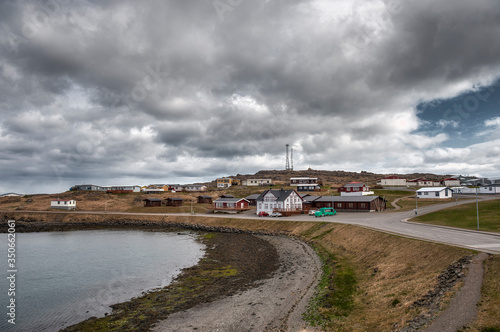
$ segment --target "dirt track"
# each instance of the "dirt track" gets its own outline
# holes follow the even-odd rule
[[[280,267],[273,277],[262,281],[259,286],[221,299],[211,303],[201,304],[187,310],[170,315],[167,319],[156,324],[152,331],[294,331],[316,331],[311,327],[307,327],[302,318],[302,314],[305,310],[309,299],[313,294],[321,274],[321,262],[312,249],[304,243],[290,238],[265,236],[264,238],[275,246],[280,256]]]

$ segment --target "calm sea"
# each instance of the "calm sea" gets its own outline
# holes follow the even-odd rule
[[[102,316],[107,312],[111,312],[109,305],[125,301],[141,295],[145,291],[168,285],[181,269],[196,264],[204,253],[204,246],[195,240],[195,235],[159,232],[147,232],[132,230],[93,230],[89,231],[22,233],[16,233],[16,263],[17,267],[15,291],[16,314],[15,325],[8,323],[9,287],[7,260],[7,234],[0,234],[0,253],[1,269],[0,292],[1,310],[0,331],[54,331],[93,316]]]

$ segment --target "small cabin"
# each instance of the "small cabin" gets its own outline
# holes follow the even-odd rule
[[[160,207],[162,205],[162,201],[161,199],[153,198],[148,198],[143,200],[144,202],[144,207]]]
[[[168,206],[176,206],[174,207],[182,206],[183,204],[183,200],[184,199],[180,198],[170,197],[172,198],[167,198],[165,201],[165,205]]]
[[[202,195],[198,196],[197,195],[198,203],[201,204],[211,204],[213,203],[213,199],[212,196]]]

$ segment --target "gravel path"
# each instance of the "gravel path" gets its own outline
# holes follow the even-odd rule
[[[464,280],[464,284],[459,290],[451,301],[449,307],[424,331],[429,332],[453,332],[472,322],[477,317],[477,304],[481,297],[481,289],[483,278],[483,261],[489,256],[485,253],[480,253],[473,258],[469,267],[469,271]]]
[[[223,298],[212,303],[201,304],[185,311],[172,314],[165,320],[158,323],[152,330],[157,331],[317,331],[302,320],[302,314],[306,309],[307,303],[312,295],[321,275],[321,263],[314,250],[302,242],[297,240],[284,237],[267,236],[263,237],[275,246],[280,256],[280,267],[273,277],[263,281],[256,287],[235,295]]]

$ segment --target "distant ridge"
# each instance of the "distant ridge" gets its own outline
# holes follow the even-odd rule
[[[341,185],[353,181],[362,182],[371,185],[376,185],[377,180],[392,175],[396,175],[408,179],[420,178],[421,177],[433,180],[440,180],[451,177],[451,175],[441,175],[429,173],[422,173],[400,174],[395,173],[379,174],[365,171],[357,172],[342,171],[338,170],[333,171],[323,170],[315,170],[310,169],[306,170],[261,170],[254,174],[239,174],[228,176],[243,180],[255,178],[271,179],[275,181],[287,181],[292,177],[315,177],[320,178],[323,182],[330,183],[334,185]]]

